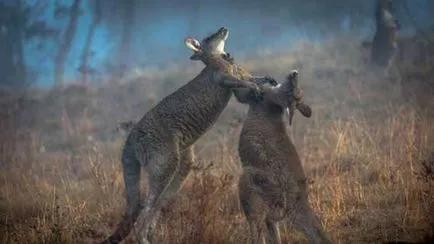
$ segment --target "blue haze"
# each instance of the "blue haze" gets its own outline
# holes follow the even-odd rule
[[[274,8],[269,10],[254,6],[249,8],[239,4],[232,8],[227,7],[225,0],[219,1],[220,6],[214,1],[200,1],[199,9],[190,1],[180,0],[178,1],[163,1],[159,4],[154,1],[140,1],[141,6],[136,15],[132,46],[131,63],[145,65],[163,65],[168,62],[185,62],[190,55],[190,51],[183,45],[183,40],[187,35],[200,38],[221,26],[228,26],[231,32],[225,49],[238,56],[253,52],[262,47],[274,50],[288,50],[294,42],[304,39],[317,42],[323,41],[323,36],[312,28],[308,26],[300,26],[291,21],[286,8]],[[105,22],[98,29],[92,44],[92,50],[94,54],[90,60],[92,66],[101,69],[105,60],[113,59],[119,37],[113,28],[109,28]],[[81,53],[92,17],[91,13],[87,5],[87,1],[82,2],[83,15],[79,19],[78,28],[72,48],[67,60],[67,68],[64,80],[73,80],[79,77],[76,69],[79,65]],[[42,70],[37,80],[37,85],[50,86],[53,82],[53,58],[56,50],[54,45],[47,46],[43,54],[34,51],[34,45],[27,45],[26,60],[28,64]],[[413,0],[409,10],[419,13],[413,15],[418,24],[430,18],[429,11],[424,11],[424,3],[430,0]],[[363,37],[370,38],[374,29],[373,16],[369,14],[366,18],[365,24],[358,29],[358,34]],[[53,17],[53,8],[47,10],[43,16],[53,25],[65,28],[67,20],[56,22]],[[340,31],[343,33],[348,30],[350,25],[348,17],[343,17]],[[65,3],[71,4],[72,0],[60,0]],[[372,1],[365,1],[370,2],[368,8],[373,9]],[[27,0],[30,4],[36,0]]]

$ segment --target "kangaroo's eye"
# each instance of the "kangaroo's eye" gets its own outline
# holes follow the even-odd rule
[[[195,40],[193,40],[193,44],[196,46],[200,46],[200,45],[199,41]]]

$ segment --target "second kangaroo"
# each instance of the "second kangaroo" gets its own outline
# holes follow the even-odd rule
[[[290,125],[294,111],[297,108],[305,117],[311,117],[311,107],[301,101],[301,91],[298,87],[298,71],[292,71],[285,82],[266,91],[262,100],[247,95],[239,101],[249,104],[249,110],[240,135],[239,146],[239,154],[243,170],[239,183],[239,196],[241,205],[250,227],[252,243],[261,243],[265,240],[269,243],[281,243],[277,222],[284,220],[289,220],[295,228],[303,232],[311,243],[331,243],[322,230],[321,224],[309,204],[308,197],[307,180],[299,156],[293,143],[287,133],[282,118],[287,111]]]

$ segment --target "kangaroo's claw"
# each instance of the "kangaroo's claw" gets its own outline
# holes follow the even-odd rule
[[[253,95],[254,95],[254,99],[257,101],[262,101],[264,96],[264,92],[260,89],[258,85],[254,84]]]
[[[277,86],[278,84],[278,82],[272,77],[267,75],[265,77],[264,75],[264,79],[268,82],[267,83],[273,86]]]

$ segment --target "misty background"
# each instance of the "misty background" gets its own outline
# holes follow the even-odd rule
[[[0,0],[0,44],[1,60],[0,71],[2,79],[0,85],[18,87],[32,85],[47,87],[57,83],[81,80],[88,83],[101,81],[105,75],[120,77],[131,68],[142,67],[156,67],[162,69],[172,64],[189,62],[190,50],[185,47],[183,41],[186,36],[192,36],[200,39],[222,26],[229,27],[230,33],[225,49],[236,58],[245,57],[260,52],[278,52],[289,49],[301,41],[320,42],[341,36],[349,35],[368,40],[372,39],[375,30],[374,15],[376,0],[363,1],[357,0],[274,0],[264,1],[240,0],[236,1],[184,0],[161,1],[153,0]],[[394,0],[393,13],[402,26],[401,36],[420,30],[425,30],[434,26],[434,2],[429,0]]]

